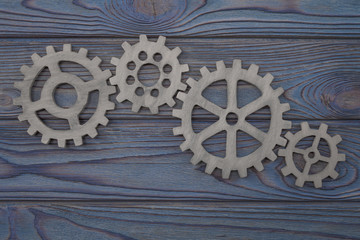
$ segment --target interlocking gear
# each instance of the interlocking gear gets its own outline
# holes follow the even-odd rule
[[[101,59],[96,57],[91,60],[87,58],[87,50],[82,48],[77,52],[72,52],[70,44],[63,44],[63,51],[56,52],[53,46],[48,46],[46,49],[47,54],[42,57],[35,53],[32,56],[33,64],[31,67],[24,65],[20,69],[25,79],[21,82],[17,82],[13,85],[22,92],[19,98],[14,99],[14,105],[22,105],[23,113],[18,116],[19,120],[23,121],[27,120],[29,123],[28,134],[33,135],[39,131],[42,135],[41,143],[48,144],[51,139],[56,139],[59,147],[65,147],[67,140],[73,140],[76,146],[83,145],[82,137],[88,135],[93,138],[98,134],[96,129],[98,124],[107,125],[108,120],[105,116],[107,110],[112,110],[116,106],[108,100],[110,95],[116,92],[115,87],[108,85],[106,80],[112,75],[109,70],[102,71],[99,66]],[[75,88],[77,95],[77,99],[74,105],[68,108],[63,108],[57,105],[53,95],[57,87],[62,84],[68,84]],[[80,78],[72,74],[61,71],[59,63],[63,61],[67,61],[77,63],[86,68],[93,76],[92,80],[85,82]],[[37,112],[44,109],[57,118],[66,119],[69,125],[69,130],[55,130],[46,125],[43,121],[39,119]],[[89,93],[96,90],[99,91],[98,105],[96,111],[86,123],[80,125],[79,116],[87,103]],[[31,90],[38,75],[46,66],[49,69],[51,76],[45,83],[42,89],[40,99],[36,101],[31,101]]]
[[[166,37],[160,36],[156,42],[148,41],[146,35],[140,35],[140,41],[134,45],[131,46],[128,42],[125,42],[121,45],[125,52],[121,58],[112,58],[111,63],[116,66],[116,75],[110,79],[111,84],[119,86],[120,92],[116,99],[119,103],[128,100],[132,103],[132,111],[137,112],[139,111],[141,107],[148,107],[153,114],[157,114],[159,106],[166,104],[171,107],[175,105],[174,96],[178,90],[185,90],[187,86],[181,82],[181,77],[183,72],[187,72],[189,69],[187,64],[181,65],[177,57],[181,53],[181,49],[177,46],[175,49],[171,50],[165,46]],[[159,68],[160,76],[158,80],[153,86],[146,86],[139,81],[138,73],[141,67],[146,64],[152,64]],[[145,58],[140,57],[141,53],[145,53]],[[171,72],[164,71],[167,66]],[[169,82],[171,86],[167,86]],[[158,56],[161,60],[157,59]]]
[[[231,170],[237,170],[241,177],[247,177],[247,168],[254,167],[260,172],[264,169],[262,162],[263,159],[267,158],[274,161],[277,157],[273,150],[276,144],[285,146],[287,142],[281,135],[282,129],[286,129],[291,128],[291,122],[282,119],[282,114],[290,109],[289,103],[281,104],[278,97],[285,91],[281,88],[273,89],[270,85],[273,79],[272,74],[267,74],[263,77],[258,75],[258,66],[253,64],[247,69],[242,69],[240,60],[234,60],[232,68],[226,68],[224,62],[220,61],[216,63],[217,71],[211,72],[205,67],[200,69],[202,77],[198,82],[189,77],[186,83],[192,87],[186,95],[183,91],[178,93],[177,98],[183,101],[182,109],[173,109],[173,116],[181,119],[181,126],[173,129],[174,135],[183,135],[185,140],[180,146],[183,151],[191,149],[194,154],[190,161],[195,165],[202,161],[207,164],[205,172],[211,174],[215,168],[222,169],[222,178],[229,178]],[[202,93],[209,85],[220,80],[226,80],[227,84],[227,109],[222,108],[203,97]],[[192,127],[192,112],[195,106],[199,106],[204,109],[218,116],[219,120],[199,133],[195,133]],[[242,80],[257,87],[261,91],[262,96],[241,108],[237,108],[237,88],[239,80]],[[224,158],[213,155],[206,151],[202,144],[207,139],[225,129],[227,135],[226,146],[226,154]],[[250,154],[242,157],[237,157],[237,131],[240,130],[247,133],[256,139],[261,143],[260,147]],[[270,128],[266,134],[252,125],[245,120],[247,116],[266,106],[270,107],[271,117]],[[233,125],[227,123],[226,118],[229,113],[236,114],[238,119],[237,123]]]
[[[345,154],[338,154],[337,144],[341,142],[342,138],[338,135],[331,137],[327,132],[328,125],[322,123],[318,129],[311,129],[306,121],[301,124],[301,130],[294,135],[288,131],[285,137],[290,141],[285,149],[280,149],[278,153],[279,156],[285,156],[286,166],[281,169],[284,176],[292,174],[297,178],[295,184],[300,187],[303,187],[305,182],[309,181],[313,182],[315,187],[318,188],[322,187],[322,180],[328,177],[335,179],[338,177],[338,173],[334,170],[339,161],[345,161]],[[320,139],[326,140],[330,150],[330,157],[326,157],[321,155],[318,149]],[[296,145],[302,138],[313,136],[315,137],[311,146],[306,149],[297,148]],[[305,161],[305,165],[303,169],[299,171],[294,162],[293,153],[302,154]],[[310,171],[312,165],[317,163],[319,160],[327,163],[326,167],[317,173],[311,174]]]

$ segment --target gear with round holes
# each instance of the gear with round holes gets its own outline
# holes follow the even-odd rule
[[[28,121],[29,125],[28,132],[31,136],[38,132],[42,134],[42,143],[48,144],[51,139],[56,139],[59,147],[65,147],[67,140],[73,140],[75,145],[78,146],[83,144],[83,136],[88,135],[93,138],[98,134],[96,129],[99,124],[106,126],[108,121],[105,115],[107,110],[112,110],[116,106],[108,100],[110,95],[116,92],[115,87],[108,85],[107,80],[112,74],[109,70],[102,71],[99,65],[101,60],[98,56],[90,60],[87,56],[87,49],[82,48],[77,52],[72,51],[70,44],[64,44],[62,51],[56,52],[53,46],[48,46],[46,49],[47,54],[42,57],[35,53],[32,56],[33,65],[31,67],[24,65],[20,69],[24,77],[24,81],[14,83],[15,88],[19,89],[21,93],[20,97],[14,99],[14,104],[22,106],[23,113],[18,116],[20,121]],[[64,108],[57,105],[54,98],[54,92],[60,84],[69,84],[76,90],[77,96],[76,102],[68,108]],[[59,64],[63,61],[73,62],[83,66],[89,71],[93,78],[92,80],[86,82],[77,76],[66,72],[62,72]],[[56,130],[46,125],[39,117],[37,112],[44,109],[54,117],[62,119],[66,119],[69,125],[69,129],[63,130]],[[80,124],[79,115],[85,107],[88,101],[89,92],[98,91],[98,104],[95,112],[85,124]],[[31,90],[38,75],[41,73],[46,66],[49,70],[51,75],[46,81],[41,91],[40,99],[36,101],[32,101]]]
[[[286,166],[280,169],[284,176],[291,174],[293,174],[296,178],[295,186],[303,187],[305,182],[309,181],[313,182],[315,188],[322,188],[322,180],[328,177],[335,179],[339,176],[335,169],[336,166],[339,161],[345,161],[345,154],[339,154],[338,151],[337,144],[340,143],[342,139],[340,135],[336,135],[332,138],[327,132],[328,125],[322,123],[318,129],[311,129],[306,121],[301,124],[301,130],[294,135],[288,131],[285,136],[289,141],[287,147],[284,149],[280,149],[278,155],[285,157]],[[321,155],[318,149],[320,139],[326,140],[330,150],[330,157],[326,157]],[[312,145],[306,149],[297,148],[296,146],[299,141],[310,136],[315,136]],[[293,157],[293,153],[302,154],[305,161],[305,167],[300,171],[296,166]],[[326,167],[319,172],[311,174],[310,172],[311,166],[320,161],[327,162]]]
[[[180,65],[178,57],[182,50],[178,47],[171,50],[165,46],[166,37],[160,36],[156,42],[148,41],[146,35],[140,35],[140,41],[134,45],[130,45],[127,41],[121,45],[125,52],[120,59],[116,58],[111,58],[111,63],[116,66],[116,75],[109,79],[112,85],[117,85],[120,90],[119,94],[116,98],[118,102],[122,102],[128,99],[132,104],[132,111],[137,112],[143,107],[148,107],[152,114],[157,114],[159,106],[166,104],[171,107],[175,105],[174,96],[178,90],[185,90],[187,86],[181,82],[181,77],[183,72],[187,72],[189,69],[187,64]],[[145,86],[139,79],[139,71],[143,65],[152,65],[157,67],[160,73],[158,81],[153,86]]]
[[[261,172],[264,168],[262,162],[265,158],[274,161],[277,157],[273,150],[276,144],[278,145],[285,146],[287,142],[281,135],[282,129],[287,129],[291,128],[291,122],[283,120],[282,116],[284,112],[288,111],[290,107],[288,103],[281,104],[278,97],[285,91],[281,88],[273,89],[270,85],[273,79],[272,74],[267,74],[263,77],[258,75],[258,66],[253,64],[247,69],[243,69],[240,60],[234,60],[231,68],[227,68],[222,60],[216,63],[217,71],[211,72],[205,67],[200,69],[202,77],[199,81],[189,78],[186,82],[191,88],[187,94],[183,92],[178,93],[177,98],[183,101],[182,109],[173,109],[173,116],[181,119],[181,126],[173,129],[174,135],[183,135],[185,140],[180,146],[183,151],[191,149],[194,155],[190,161],[195,165],[202,161],[206,163],[205,173],[211,174],[216,167],[222,170],[222,177],[228,179],[232,170],[238,171],[240,177],[246,177],[248,168],[252,167]],[[224,79],[227,83],[227,105],[226,109],[222,108],[203,97],[202,92],[213,83]],[[219,120],[213,124],[196,134],[192,127],[192,111],[196,105],[218,116]],[[238,81],[244,81],[257,87],[261,92],[262,96],[239,109],[237,105],[237,91]],[[202,144],[205,140],[218,133],[225,130],[226,132],[226,152],[225,157],[218,157],[206,151]],[[258,140],[262,144],[255,151],[245,156],[237,157],[237,131],[243,131]],[[271,117],[269,131],[266,133],[256,128],[245,120],[247,116],[266,106],[270,107]],[[235,114],[238,118],[237,123],[233,124],[227,123],[226,119],[229,114]]]

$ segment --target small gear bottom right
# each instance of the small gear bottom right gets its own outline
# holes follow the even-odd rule
[[[337,144],[341,142],[342,138],[338,135],[331,137],[327,132],[328,125],[322,123],[318,129],[311,129],[306,121],[301,124],[301,130],[295,134],[288,132],[285,136],[289,141],[287,147],[279,150],[278,155],[285,157],[286,166],[280,169],[284,176],[291,174],[293,174],[296,178],[295,186],[303,187],[305,182],[309,181],[314,183],[315,188],[322,188],[322,180],[328,177],[335,179],[340,175],[334,170],[339,161],[345,161],[345,154],[339,154],[338,151]],[[318,149],[319,143],[321,139],[326,140],[330,150],[330,157],[322,156]],[[310,136],[315,136],[311,146],[305,149],[303,149],[296,147],[299,141]],[[294,153],[301,154],[306,163],[304,167],[301,171],[296,167],[294,159]],[[326,162],[326,166],[320,171],[316,173],[310,173],[311,166],[319,162],[320,161]]]

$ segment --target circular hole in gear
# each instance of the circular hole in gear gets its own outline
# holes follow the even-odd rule
[[[131,75],[129,75],[126,80],[126,82],[129,86],[130,85],[134,84],[135,80],[135,78]]]
[[[315,152],[309,152],[308,155],[309,158],[311,159],[315,157]]]
[[[170,87],[171,83],[169,79],[164,79],[162,82],[162,86],[166,88]]]
[[[77,93],[75,89],[72,85],[65,83],[63,84],[59,84],[55,89],[53,97],[55,102],[58,106],[66,109],[71,107],[76,103],[77,97]]]
[[[157,89],[153,89],[150,94],[152,95],[150,96],[157,97],[158,97],[159,93],[159,90]]]
[[[157,62],[161,61],[162,59],[162,55],[160,53],[156,53],[153,55],[153,59]]]
[[[138,75],[138,79],[144,86],[149,87],[155,85],[158,81],[160,77],[160,73],[159,69],[156,65],[152,64],[143,64],[139,70]]]
[[[138,56],[138,57],[141,61],[145,61],[147,59],[147,55],[146,52],[142,51],[141,51]]]
[[[234,113],[231,112],[227,114],[226,119],[227,123],[230,125],[235,125],[238,121],[238,116]]]
[[[135,93],[137,96],[141,96],[144,95],[144,89],[142,87],[138,87],[137,89],[136,87]]]
[[[133,70],[137,67],[136,66],[135,62],[131,61],[132,62],[128,62],[127,67],[129,70]]]
[[[165,66],[164,64],[163,71],[163,72],[167,74],[171,73],[172,69],[171,65],[167,64]]]

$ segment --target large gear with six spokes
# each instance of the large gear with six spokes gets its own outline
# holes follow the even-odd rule
[[[96,129],[99,124],[106,126],[108,121],[105,115],[107,110],[111,110],[115,108],[115,104],[109,101],[109,96],[117,91],[115,87],[107,85],[107,79],[112,75],[109,70],[102,71],[99,66],[101,59],[96,57],[91,60],[87,57],[87,49],[82,48],[77,52],[72,52],[70,44],[63,44],[63,51],[56,52],[53,46],[48,46],[46,49],[47,54],[42,57],[35,53],[32,56],[33,64],[31,67],[24,65],[21,67],[21,71],[24,76],[24,81],[14,83],[15,87],[21,91],[20,97],[14,99],[14,105],[22,105],[23,113],[18,116],[20,121],[28,121],[29,125],[28,132],[31,136],[38,132],[42,134],[42,143],[48,144],[51,139],[56,139],[59,147],[65,147],[67,140],[73,140],[76,146],[82,145],[83,141],[82,137],[88,135],[93,138],[98,134]],[[64,108],[57,105],[53,96],[56,89],[60,84],[68,84],[75,88],[77,95],[77,99],[74,105],[68,108]],[[59,63],[63,61],[73,62],[79,64],[86,68],[91,74],[93,79],[86,82],[75,75],[61,71]],[[65,130],[55,130],[46,125],[39,117],[37,112],[44,109],[57,118],[68,120],[69,129]],[[87,104],[89,92],[99,90],[98,104],[95,112],[85,124],[80,124],[79,115]],[[51,76],[45,83],[42,89],[40,99],[36,101],[32,101],[31,90],[38,75],[42,72],[45,67],[49,69]]]
[[[281,135],[282,129],[287,129],[291,128],[291,122],[283,120],[281,115],[290,108],[288,103],[281,104],[278,97],[285,91],[281,88],[273,89],[270,85],[273,79],[272,74],[267,74],[263,77],[258,75],[258,66],[253,64],[247,69],[243,69],[240,60],[234,60],[232,68],[226,68],[224,62],[220,61],[216,63],[217,70],[211,73],[205,66],[200,70],[202,77],[198,82],[190,78],[186,81],[191,88],[187,94],[183,92],[178,93],[177,98],[183,101],[182,109],[173,109],[173,116],[181,119],[181,126],[173,129],[174,135],[183,135],[185,140],[180,146],[183,151],[191,149],[194,154],[191,161],[194,165],[202,161],[206,163],[205,173],[211,174],[215,168],[222,169],[222,178],[229,178],[231,170],[237,170],[241,177],[247,177],[247,168],[254,167],[261,172],[264,168],[262,162],[263,159],[267,158],[274,161],[277,157],[273,150],[276,144],[278,145],[285,146],[287,142]],[[202,96],[202,92],[210,85],[218,80],[226,80],[227,84],[227,108],[225,109],[213,103]],[[218,121],[196,134],[192,127],[192,112],[195,106],[199,106],[219,117]],[[241,108],[237,108],[237,85],[240,80],[244,81],[257,87],[261,91],[262,96]],[[226,131],[226,153],[224,158],[213,155],[206,151],[202,144],[206,139],[224,130]],[[260,147],[250,154],[242,157],[237,157],[237,145],[236,135],[239,130],[247,133],[256,139],[261,143]],[[269,130],[266,134],[252,125],[245,120],[247,116],[266,106],[270,107],[271,117]],[[238,120],[236,124],[231,125],[226,122],[226,116],[230,113],[237,114]]]
[[[134,45],[130,45],[127,41],[121,45],[125,52],[120,59],[114,57],[111,59],[111,63],[116,66],[116,75],[111,78],[110,79],[111,84],[119,87],[120,92],[116,99],[119,103],[128,100],[132,103],[132,111],[137,112],[139,111],[141,107],[148,107],[153,114],[157,114],[159,106],[166,104],[171,107],[175,105],[174,96],[178,90],[185,90],[187,85],[181,82],[181,77],[183,72],[187,72],[189,69],[187,64],[180,64],[178,58],[178,57],[182,50],[178,47],[171,50],[165,46],[166,37],[160,36],[156,42],[148,41],[146,35],[140,35],[140,41]],[[139,81],[139,70],[146,64],[154,65],[159,69],[160,75],[158,80],[153,86],[146,86]],[[169,73],[163,69],[167,67],[171,68]],[[144,58],[140,57],[141,52],[146,56]],[[157,55],[162,59],[156,59]],[[170,87],[168,84],[163,84],[166,82],[170,83]],[[131,63],[133,66],[129,67]]]
[[[313,182],[315,187],[318,188],[322,187],[322,180],[328,177],[335,179],[338,177],[338,173],[334,170],[339,161],[345,161],[345,154],[338,154],[337,144],[341,142],[342,139],[340,135],[336,135],[332,138],[327,132],[328,125],[322,123],[318,129],[311,129],[306,121],[301,124],[301,130],[294,135],[290,131],[284,136],[290,141],[285,149],[280,149],[278,154],[285,157],[286,165],[285,167],[281,169],[284,176],[292,174],[296,177],[295,185],[302,187],[307,180]],[[326,140],[330,150],[330,157],[326,157],[321,155],[318,149],[320,139]],[[303,149],[296,147],[297,143],[303,139],[310,136],[315,136],[312,145],[306,149]],[[293,157],[293,153],[302,154],[305,161],[305,167],[300,171],[296,166]],[[319,172],[311,174],[310,169],[312,165],[317,163],[319,160],[327,163],[326,167]]]

